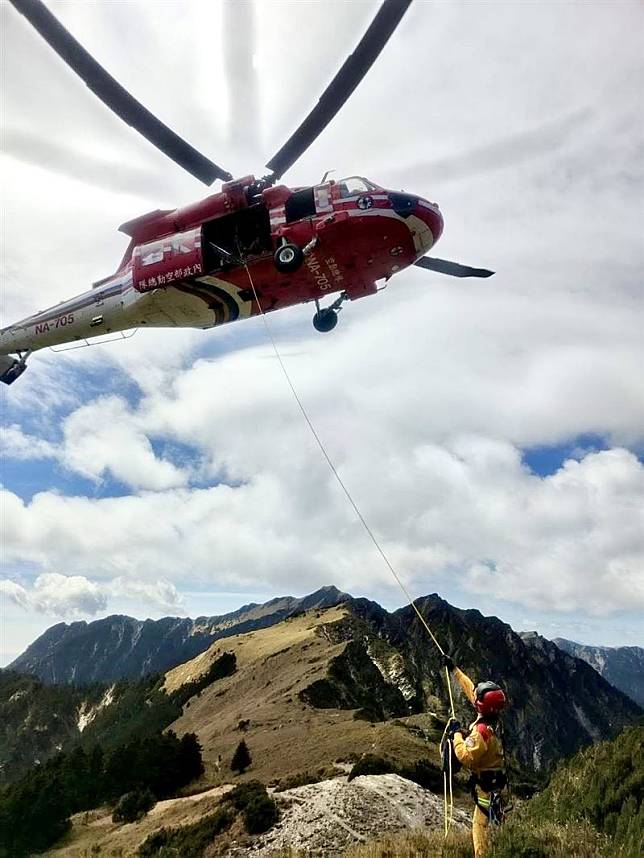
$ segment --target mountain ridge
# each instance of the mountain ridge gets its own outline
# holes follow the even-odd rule
[[[562,638],[554,638],[553,643],[568,654],[584,660],[609,682],[636,702],[644,708],[644,648],[636,646],[609,647],[585,645],[574,641]]]
[[[206,674],[214,657],[231,648],[238,660],[239,672],[214,688],[207,687],[187,703],[176,728],[203,733],[203,724],[210,725],[205,736],[208,753],[224,757],[239,739],[238,724],[257,712],[261,699],[267,714],[262,721],[278,731],[288,721],[292,735],[280,754],[288,759],[301,736],[303,712],[332,714],[315,716],[327,747],[336,720],[351,735],[355,719],[378,724],[434,712],[440,726],[450,714],[440,655],[411,605],[391,613],[367,598],[354,598],[334,588],[324,588],[304,597],[282,597],[261,605],[244,606],[231,614],[193,619],[177,618],[128,624],[118,615],[91,623],[60,624],[49,630],[27,650],[24,661],[40,668],[48,679],[54,673],[79,689],[87,675],[104,684],[122,680],[124,667],[138,680],[144,674],[168,688],[169,677],[183,677],[180,682],[193,682]],[[435,593],[416,600],[416,606],[445,649],[475,682],[493,678],[505,687],[511,704],[505,717],[511,754],[521,769],[538,775],[548,772],[557,760],[588,743],[607,738],[642,715],[642,710],[584,661],[568,654],[536,633],[521,635],[496,617],[486,617],[479,610],[455,608]],[[471,707],[455,682],[453,688],[457,717],[465,724],[472,719]],[[262,640],[274,641],[272,650],[243,667]],[[18,701],[0,699],[6,718],[19,719]],[[268,756],[277,736],[258,727],[261,745]],[[298,644],[292,635],[302,616],[308,642]],[[343,741],[331,743],[339,755],[349,753]],[[237,701],[233,711],[224,719],[228,699]],[[341,608],[333,623],[322,616]],[[392,741],[391,732],[383,731],[385,746]],[[292,679],[284,686],[280,677],[288,674]],[[98,675],[108,661],[107,675]],[[135,645],[125,632],[136,634]],[[63,655],[57,648],[62,635]],[[166,680],[153,678],[163,671]]]
[[[140,678],[151,674],[162,673],[202,653],[217,639],[273,625],[295,611],[334,606],[351,597],[332,586],[325,586],[303,597],[286,596],[274,598],[263,604],[251,603],[226,614],[191,618],[174,617],[140,620],[125,615],[115,614],[92,622],[82,621],[54,624],[26,648],[6,669],[29,674],[48,684],[69,683],[80,685]]]

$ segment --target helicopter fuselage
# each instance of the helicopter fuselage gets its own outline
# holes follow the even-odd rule
[[[437,205],[419,197],[387,190],[359,177],[306,188],[289,189],[284,184],[260,189],[252,176],[224,184],[221,191],[182,209],[151,212],[119,227],[131,238],[130,244],[116,274],[96,283],[92,289],[0,330],[0,355],[31,353],[39,349],[143,327],[179,327],[208,328],[301,303],[320,300],[339,291],[350,301],[377,292],[376,283],[391,277],[423,256],[440,237],[444,223]],[[303,251],[295,270],[278,270],[275,253],[285,243]]]

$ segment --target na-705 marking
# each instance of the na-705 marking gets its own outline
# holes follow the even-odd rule
[[[69,313],[58,317],[50,323],[51,322],[46,321],[35,325],[35,333],[38,334],[46,333],[53,329],[73,324],[74,320],[74,313]]]

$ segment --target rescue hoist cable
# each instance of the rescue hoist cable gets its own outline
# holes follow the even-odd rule
[[[298,406],[314,438],[334,476],[368,535],[434,644],[442,655],[446,654],[380,544],[368,523],[355,502],[348,488],[342,479],[328,453],[292,381],[279,350],[260,300],[250,271],[247,263],[240,253],[240,260],[244,267],[268,337],[283,374]],[[445,836],[447,836],[453,816],[452,762],[450,746],[449,765],[449,814],[448,803],[447,775],[444,771]],[[444,667],[451,714],[443,736],[444,741],[450,721],[456,718],[449,669]]]

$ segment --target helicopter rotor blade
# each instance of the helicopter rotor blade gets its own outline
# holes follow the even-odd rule
[[[62,25],[40,0],[10,0],[13,6],[22,14],[69,67],[76,73],[104,104],[172,160],[196,178],[209,186],[215,179],[230,180],[232,176],[195,149],[157,118],[112,77]]]
[[[459,264],[451,261],[426,256],[417,260],[414,264],[419,267],[444,274],[461,278],[471,277],[486,278],[492,276],[495,272],[487,269],[475,268]]]
[[[322,95],[317,104],[289,139],[266,165],[273,173],[272,179],[277,180],[293,165],[333,119],[365,76],[385,46],[411,4],[411,0],[384,0],[377,14],[353,53],[348,58]]]

